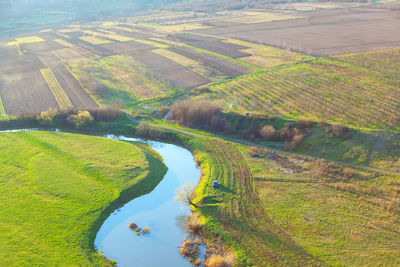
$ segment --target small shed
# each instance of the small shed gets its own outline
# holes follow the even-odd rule
[[[212,185],[214,188],[217,188],[219,184],[218,185],[218,181],[214,181]]]

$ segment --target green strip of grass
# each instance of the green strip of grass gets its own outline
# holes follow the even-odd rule
[[[1,95],[0,98],[0,115],[4,116],[5,115],[6,115],[2,100]]]
[[[130,144],[98,137],[61,133],[31,132],[21,132],[17,133],[0,133],[0,167],[2,171],[0,175],[0,207],[2,211],[0,215],[0,266],[30,266],[35,265],[52,266],[56,265],[73,266],[106,265],[110,263],[94,250],[94,238],[102,222],[117,207],[135,197],[151,191],[163,177],[166,170],[156,153],[143,144]]]

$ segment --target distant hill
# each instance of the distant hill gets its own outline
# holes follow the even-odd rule
[[[169,5],[179,0],[117,0],[113,1],[109,0],[0,0],[0,37],[8,37],[32,31],[56,27],[62,25],[91,21],[112,17],[129,17],[133,16],[138,12],[156,8],[162,5]]]
[[[169,4],[178,1],[176,0],[117,0],[115,1],[105,0],[31,0],[0,0],[0,19],[5,16],[24,15],[37,10],[60,11],[84,14],[91,14],[95,13],[112,15],[116,13],[126,13],[134,11],[143,10],[150,8],[153,8],[162,4]]]

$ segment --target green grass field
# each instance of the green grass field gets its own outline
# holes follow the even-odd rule
[[[0,205],[2,211],[0,215],[0,261],[2,266],[31,266],[35,265],[48,266],[87,266],[110,264],[93,249],[94,238],[101,223],[117,206],[133,198],[150,191],[161,179],[165,170],[157,154],[142,144],[130,144],[98,137],[52,132],[21,132],[17,133],[0,133],[0,167],[2,171],[0,175],[1,188]]]
[[[327,170],[320,166],[318,161],[294,156],[287,156],[250,147],[204,137],[205,138],[193,138],[188,142],[202,168],[202,179],[196,192],[199,205],[198,211],[204,216],[207,227],[222,237],[233,249],[238,257],[240,264],[260,266],[296,266],[300,265],[359,266],[384,263],[394,266],[399,264],[399,255],[400,239],[398,235],[400,218],[398,186],[400,182],[400,177],[395,175],[382,175],[371,171],[351,168],[335,164],[328,165]],[[217,190],[210,186],[215,179],[221,184]]]
[[[316,167],[314,162],[294,157],[281,156],[267,153],[263,158],[254,158],[247,156],[246,159],[255,178],[255,186],[264,208],[266,212],[277,226],[281,228],[296,244],[315,257],[330,266],[364,266],[379,265],[396,266],[400,264],[400,248],[399,227],[400,217],[398,188],[400,177],[387,175],[376,176],[372,173],[364,172],[359,172],[352,178],[346,177],[339,172],[332,175],[325,174],[319,175],[315,173]],[[243,152],[248,155],[246,147]]]

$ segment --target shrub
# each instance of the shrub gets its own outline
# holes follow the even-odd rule
[[[162,106],[164,107],[161,107],[159,111],[159,115],[163,117],[169,112],[170,108],[166,106]]]
[[[292,136],[291,140],[285,142],[285,149],[290,150],[294,150],[298,148],[301,144],[304,138],[304,135],[302,134],[294,134],[296,135]]]
[[[304,130],[312,128],[314,126],[314,122],[310,120],[299,120],[296,124],[296,128],[298,128],[300,130]]]
[[[200,254],[200,250],[199,248],[200,242],[199,240],[195,240],[185,239],[179,249],[180,254],[184,257],[188,257],[187,258],[198,256]]]
[[[183,125],[187,127],[194,127],[206,130],[217,132],[229,131],[230,126],[221,110],[213,105],[208,101],[200,101],[195,103],[189,102],[175,103],[172,107],[170,117],[171,120],[175,120],[179,124]]]
[[[40,113],[40,114],[36,116],[36,120],[40,123],[44,125],[51,125],[54,123],[54,119],[58,113],[59,112],[55,109],[49,109],[48,111],[44,111]]]
[[[138,226],[136,223],[132,222],[130,224],[129,222],[129,227],[131,230],[135,230],[139,227]]]
[[[266,140],[273,140],[275,137],[276,131],[274,127],[270,125],[266,125],[262,127],[259,132],[262,137]]]
[[[246,129],[242,131],[242,133],[240,135],[241,138],[253,141],[254,140],[260,136],[259,130],[256,125],[255,125],[249,124]]]
[[[349,178],[351,178],[355,176],[355,173],[353,169],[349,168],[345,168],[344,167],[343,172],[344,177]]]
[[[326,129],[326,133],[330,136],[335,138],[339,138],[346,139],[351,137],[351,130],[349,127],[342,125],[331,125]]]
[[[194,264],[192,265],[196,266],[200,266],[202,261],[200,260],[202,259],[198,259],[192,263]]]
[[[336,164],[332,162],[328,163],[326,160],[322,159],[319,159],[315,161],[316,165],[316,166],[314,170],[314,175],[318,177],[330,177],[336,174],[337,174]]]
[[[188,217],[185,223],[185,227],[188,229],[190,234],[199,234],[202,230],[204,226],[204,224],[203,224],[200,216],[198,216],[200,215],[196,213],[191,216]]]
[[[282,128],[280,129],[278,135],[279,135],[278,138],[280,141],[291,141],[294,135],[299,132],[295,127],[295,125],[291,124],[287,124]]]
[[[204,264],[205,267],[227,267],[232,266],[235,262],[235,256],[232,254],[230,254],[225,256],[217,255],[212,255],[209,257],[207,259]]]
[[[95,121],[113,121],[118,120],[122,115],[123,113],[124,112],[119,109],[110,107],[105,107],[107,108],[102,108],[88,109],[88,111],[93,117]]]
[[[78,112],[76,115],[72,114],[69,116],[67,120],[72,123],[75,127],[79,128],[80,127],[85,126],[93,122],[93,116],[87,111],[78,111]]]

